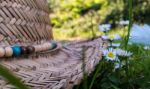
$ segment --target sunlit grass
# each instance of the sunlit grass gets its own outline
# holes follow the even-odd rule
[[[88,39],[93,37],[92,34],[92,32],[90,30],[86,32],[82,31],[83,30],[79,31],[81,30],[76,30],[74,31],[70,29],[64,30],[58,29],[54,29],[53,31],[54,39],[57,40],[69,40],[67,41],[74,40],[79,40]],[[94,31],[96,36],[99,36],[103,34],[97,30]]]
[[[54,39],[57,40],[69,40],[67,41],[76,40],[80,40],[92,38],[92,34],[91,31],[86,32],[78,31],[74,31],[70,29],[71,30],[64,30],[58,29],[54,29],[53,31]],[[122,36],[123,37],[127,36],[128,31],[127,28],[128,27],[121,27],[114,29],[109,32],[108,34],[111,34],[109,35],[114,34],[118,34]],[[98,29],[94,31],[96,36],[102,36],[103,35],[102,31],[101,33]]]

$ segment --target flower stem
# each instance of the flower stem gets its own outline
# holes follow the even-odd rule
[[[128,0],[129,8],[129,19],[128,32],[125,42],[125,49],[127,49],[130,35],[131,30],[132,26],[132,20],[133,12],[132,8],[133,8],[132,4],[132,0]]]
[[[132,3],[133,5],[132,1],[133,2],[132,0],[128,0],[129,10],[129,19],[128,32],[127,36],[125,40],[125,47],[126,51],[128,48],[128,44],[131,30],[132,26],[132,17],[133,13],[132,8],[133,8]],[[126,62],[126,69],[125,67],[127,78],[129,78],[129,62],[127,61],[129,61],[127,57]]]

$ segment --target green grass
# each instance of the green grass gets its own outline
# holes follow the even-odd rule
[[[129,10],[129,19],[128,32],[125,42],[125,48],[127,51],[128,43],[129,39],[132,26],[132,22],[133,23],[132,21],[133,11],[132,12],[133,6],[132,7],[133,2],[132,4],[133,1],[132,0],[128,0]]]
[[[16,87],[18,89],[28,89],[30,88],[26,88],[28,87],[24,85],[20,80],[19,78],[18,80],[18,78],[14,76],[14,74],[7,69],[1,65],[0,66],[0,74],[3,78],[4,76],[4,80],[5,78],[8,82],[9,80],[9,84],[10,83]]]
[[[133,56],[128,59],[128,70],[125,69],[127,65],[124,65],[123,67],[116,70],[114,70],[112,62],[108,62],[104,60],[104,59],[100,61],[100,62],[96,67],[95,71],[86,79],[88,84],[87,84],[88,89],[140,89],[148,89],[150,88],[149,84],[150,80],[150,75],[149,77],[150,71],[150,58],[149,53],[150,55],[150,50],[145,50],[143,45],[132,44],[134,45],[128,45],[128,49],[132,51],[133,55]],[[74,87],[74,89],[86,89],[83,86],[85,81],[83,79],[83,82],[79,85]],[[128,73],[128,75],[126,74],[126,70]],[[127,59],[122,59],[122,60],[126,60]]]

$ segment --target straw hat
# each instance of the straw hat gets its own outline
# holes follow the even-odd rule
[[[14,73],[18,78],[22,79],[23,83],[30,87],[32,89],[58,89],[62,88],[67,89],[71,89],[74,85],[79,84],[83,77],[82,66],[82,60],[86,61],[85,62],[85,71],[89,74],[93,71],[95,66],[98,64],[102,57],[101,50],[106,47],[105,41],[100,38],[96,38],[93,40],[82,41],[78,42],[74,42],[66,45],[62,45],[61,43],[53,41],[52,31],[50,26],[49,13],[48,5],[46,0],[1,0],[0,3],[0,58],[0,63]],[[15,88],[2,78],[0,78],[0,89],[10,89]]]

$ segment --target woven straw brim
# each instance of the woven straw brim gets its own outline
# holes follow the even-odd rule
[[[47,52],[44,54],[42,54],[37,57],[26,58],[18,60],[19,59],[15,59],[11,61],[11,59],[8,61],[2,61],[1,64],[8,68],[10,70],[18,77],[28,86],[32,89],[72,89],[74,85],[76,85],[80,83],[83,78],[83,74],[82,67],[83,61],[84,59],[85,68],[85,72],[89,75],[94,69],[97,64],[98,64],[102,57],[102,53],[101,50],[106,47],[106,43],[100,38],[95,38],[97,39],[92,40],[77,42],[66,45],[51,52]],[[0,81],[0,89],[11,89],[15,87],[2,79]]]

